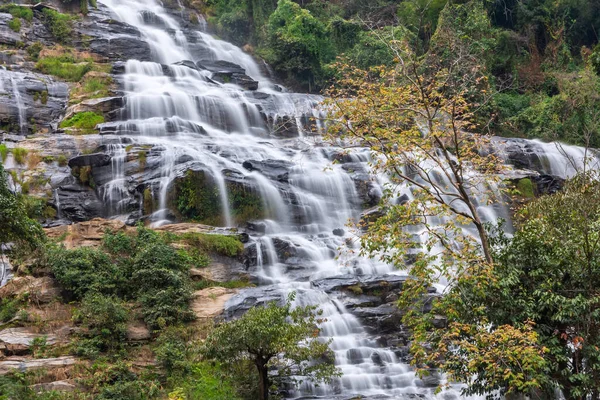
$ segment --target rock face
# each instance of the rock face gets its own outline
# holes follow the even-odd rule
[[[197,318],[201,320],[209,319],[213,319],[223,314],[226,302],[238,291],[236,290],[223,288],[221,287],[213,287],[194,292],[194,297],[192,301],[191,307]]]
[[[17,370],[21,372],[40,370],[42,369],[48,371],[56,369],[74,366],[77,362],[77,359],[73,357],[57,357],[59,358],[37,359],[11,359],[4,361],[0,361],[0,375],[4,375]]]
[[[30,328],[11,328],[0,331],[0,351],[7,355],[19,355],[27,352],[35,339],[45,338],[47,344],[54,344],[57,340],[54,335],[47,335],[36,333]]]
[[[258,90],[258,82],[249,77],[244,69],[240,66],[230,62],[218,60],[219,61],[207,60],[202,60],[197,63],[197,67],[212,72],[212,79],[220,83],[231,83],[240,86],[246,90]]]
[[[33,133],[33,129],[39,130],[52,131],[65,109],[67,102],[69,90],[67,84],[60,82],[49,76],[24,70],[8,70],[0,68],[0,125],[8,126],[12,132],[27,135]]]

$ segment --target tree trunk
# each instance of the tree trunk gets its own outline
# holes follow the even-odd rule
[[[255,364],[259,373],[259,386],[260,400],[268,400],[269,394],[269,386],[268,369],[265,361],[261,359],[255,360]]]

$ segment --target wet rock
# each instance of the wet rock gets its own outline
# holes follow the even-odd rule
[[[198,68],[207,70],[212,72],[211,78],[216,81],[222,83],[231,83],[239,86],[246,90],[254,91],[258,89],[258,82],[249,77],[246,73],[245,69],[240,66],[230,62],[218,60],[219,61],[207,60],[202,60],[197,63]]]
[[[383,360],[382,359],[380,354],[376,352],[373,352],[371,356],[371,359],[374,364],[378,366],[384,366],[385,364]]]
[[[283,295],[277,287],[271,286],[261,286],[263,287],[250,288],[246,288],[238,294],[230,298],[225,305],[225,314],[226,319],[238,318],[247,312],[251,308],[269,303],[274,301],[279,303],[283,303]]]
[[[357,316],[366,327],[375,333],[391,334],[398,331],[402,325],[401,318],[402,320],[402,313],[396,306],[385,304],[377,307],[367,308],[355,308],[352,313]]]
[[[332,233],[336,236],[343,237],[345,234],[345,230],[341,228],[337,228],[332,231]]]
[[[65,83],[57,81],[52,77],[27,71],[11,71],[0,68],[0,86],[6,91],[6,95],[0,95],[0,124],[8,127],[8,133],[27,135],[33,131],[34,124],[37,132],[51,130],[53,124],[57,123],[66,106],[68,95],[68,87]]]
[[[106,98],[90,99],[86,100],[69,108],[64,118],[67,119],[73,116],[74,114],[82,112],[93,112],[107,116],[114,115],[113,111],[120,109],[124,105],[122,97],[104,97]]]
[[[559,192],[564,187],[565,180],[561,178],[549,175],[541,174],[543,175],[534,176],[530,178],[535,185],[535,189],[536,195],[541,196],[539,195],[553,194]]]
[[[339,276],[335,276],[312,281],[311,284],[314,288],[330,293],[351,287],[355,287],[360,288],[361,292],[365,293],[383,290],[388,291],[397,290],[401,289],[408,276],[400,275],[366,276],[344,275]]]
[[[184,66],[191,69],[195,70],[199,70],[198,66],[192,61],[188,60],[182,60],[184,61],[177,62],[172,65]]]
[[[294,167],[294,164],[290,162],[282,160],[264,160],[260,161],[254,160],[248,160],[243,162],[242,166],[249,171],[257,171],[271,179],[282,182],[288,182],[289,174],[290,170]]]
[[[110,164],[111,160],[111,156],[107,154],[101,153],[93,153],[95,154],[81,155],[73,158],[69,160],[68,164],[70,168],[90,166],[91,167],[100,167],[105,166]]]
[[[267,228],[267,224],[263,221],[248,221],[246,224],[246,229],[254,231],[260,233],[266,233]]]
[[[146,25],[149,25],[161,28],[166,28],[167,26],[164,20],[160,17],[154,13],[148,10],[144,10],[140,11],[140,16]]]

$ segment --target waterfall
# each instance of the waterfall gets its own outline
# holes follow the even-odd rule
[[[12,92],[15,103],[18,110],[18,115],[20,131],[20,134],[25,135],[27,134],[27,124],[26,109],[23,103],[21,94],[19,90],[18,85],[15,80],[11,75]]]
[[[261,286],[243,291],[229,302],[228,308],[244,302],[249,293],[278,293],[281,297],[292,291],[297,291],[296,304],[317,304],[324,312],[323,339],[331,338],[336,364],[344,374],[331,384],[318,387],[307,384],[288,390],[289,397],[318,396],[325,398],[350,398],[358,395],[374,398],[378,396],[435,398],[434,387],[419,379],[394,348],[382,344],[381,338],[369,331],[346,306],[344,294],[326,291],[319,286],[319,280],[339,277],[356,280],[403,279],[402,272],[376,260],[354,256],[344,262],[336,258],[339,249],[355,238],[344,228],[349,220],[358,220],[366,204],[381,196],[386,180],[383,176],[373,177],[369,165],[369,149],[354,149],[349,152],[323,143],[319,135],[325,128],[318,119],[324,115],[319,108],[320,96],[288,92],[265,77],[259,64],[250,56],[234,45],[214,38],[205,32],[183,31],[174,18],[154,0],[99,0],[119,20],[137,27],[153,51],[153,62],[127,61],[122,81],[125,97],[123,119],[109,124],[112,134],[108,140],[118,140],[118,145],[106,148],[113,157],[111,181],[100,186],[106,202],[117,205],[131,195],[124,189],[123,142],[135,147],[149,148],[148,159],[149,170],[144,181],[158,196],[159,210],[152,217],[157,225],[168,219],[167,204],[173,181],[190,170],[203,171],[215,184],[226,226],[238,223],[229,206],[231,202],[228,183],[233,182],[252,186],[261,197],[265,215],[255,217],[264,228],[250,235],[257,253],[255,265]],[[212,72],[194,66],[211,62],[228,62],[240,67],[248,77],[258,83],[258,90],[246,90],[232,82],[219,83]],[[445,399],[458,398],[454,388],[444,393]],[[500,215],[490,206],[487,214],[492,221]],[[272,131],[281,125],[283,133]],[[120,212],[118,207],[112,207],[115,214]],[[308,122],[315,117],[314,127]]]

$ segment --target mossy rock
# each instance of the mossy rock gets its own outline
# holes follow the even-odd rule
[[[210,174],[202,170],[198,171],[188,170],[184,176],[176,179],[172,184],[168,204],[170,209],[174,211],[179,219],[198,222],[209,225],[218,226],[225,224],[218,185]],[[227,181],[226,186],[231,214],[237,224],[243,224],[249,220],[263,218],[264,214],[263,202],[259,194],[251,187],[241,182]]]
[[[535,196],[535,188],[533,183],[531,179],[529,178],[523,178],[518,181],[516,187],[519,192],[520,196],[527,198],[534,198]]]

